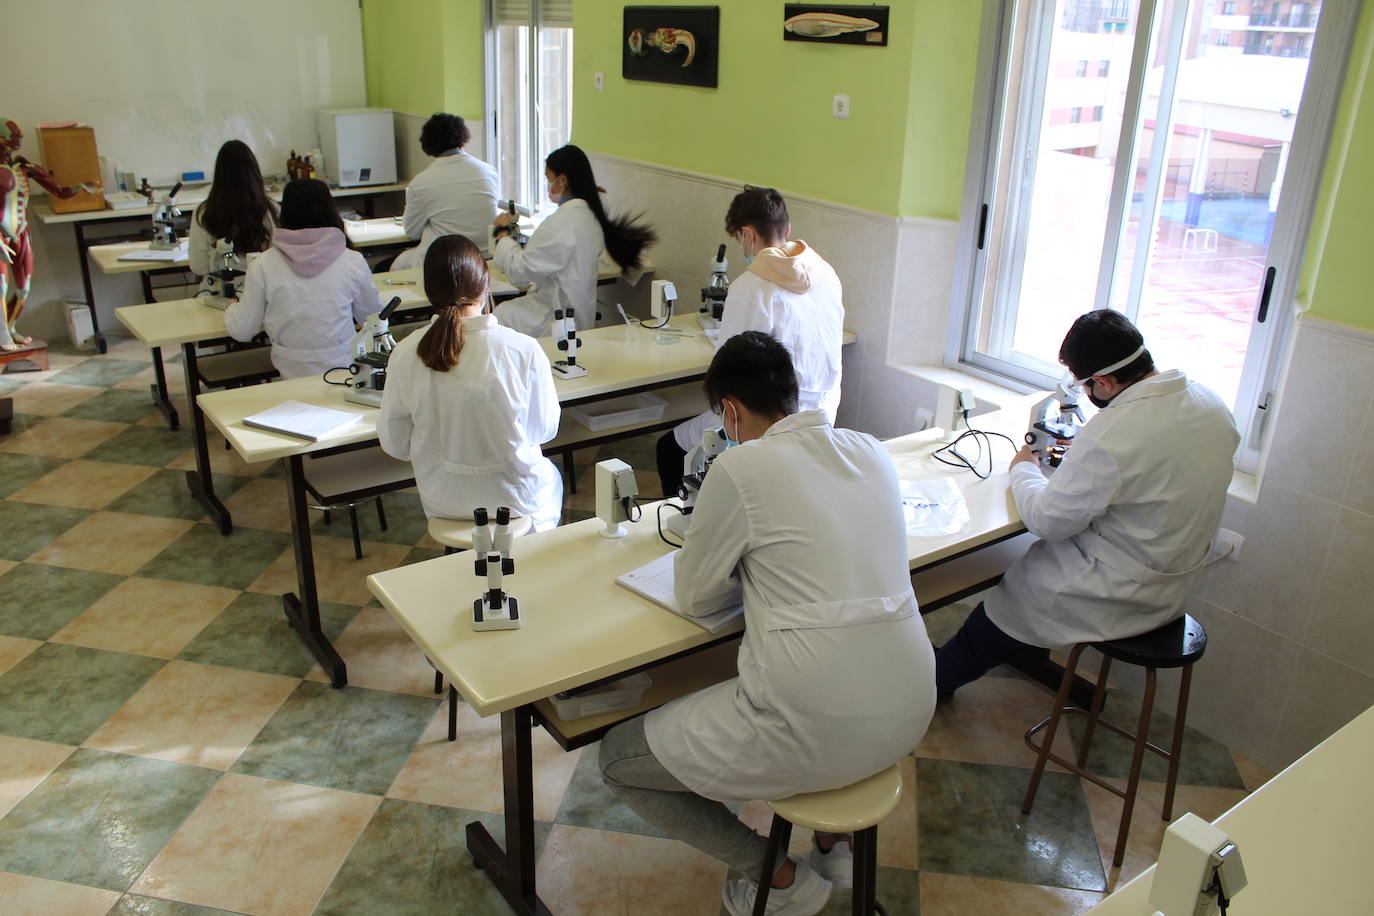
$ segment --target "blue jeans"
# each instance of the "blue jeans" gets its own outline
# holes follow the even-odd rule
[[[937,697],[944,698],[950,696],[959,688],[980,678],[994,667],[1010,660],[1025,650],[1036,648],[1009,636],[988,619],[983,606],[981,601],[956,634],[935,651]]]

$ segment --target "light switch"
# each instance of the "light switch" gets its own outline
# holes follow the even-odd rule
[[[832,114],[834,118],[847,119],[850,117],[850,96],[846,94],[837,94],[833,96],[832,107]]]
[[[596,72],[594,75],[594,86],[597,91],[604,91],[605,87],[605,77],[604,72]]]

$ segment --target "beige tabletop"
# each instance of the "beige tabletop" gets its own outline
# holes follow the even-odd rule
[[[151,216],[156,209],[156,205],[118,210],[110,209],[72,212],[68,213],[54,213],[48,203],[33,203],[30,211],[45,224],[55,224],[88,221],[110,220],[134,216]],[[331,188],[331,194],[335,199],[393,192],[405,190],[406,182],[383,185],[342,188]],[[209,192],[209,183],[184,190],[178,194],[176,204],[187,213],[204,200]],[[273,200],[280,201],[280,190],[268,193]]]
[[[470,628],[471,602],[485,586],[472,573],[471,558],[459,553],[369,576],[369,588],[480,715],[490,715],[698,646],[715,636],[614,584],[615,577],[649,562],[669,549],[658,537],[652,504],[626,538],[611,540],[600,536],[601,521],[593,519],[515,540],[516,575],[508,581],[508,589],[520,600],[525,624],[518,630],[477,633]],[[1006,466],[1012,452],[1009,445],[998,452],[999,473],[982,482],[966,471],[954,476],[970,507],[972,519],[959,533],[943,538],[908,538],[910,568],[915,570],[1022,530],[1008,491]],[[939,433],[930,432],[889,442],[903,477],[914,479],[954,473],[929,457]],[[1020,413],[1019,402],[1007,410]],[[736,632],[742,624],[723,632]]]
[[[1305,913],[1374,914],[1374,884],[1363,870],[1368,867],[1368,828],[1374,817],[1374,799],[1369,790],[1369,762],[1374,753],[1374,712],[1371,708],[1213,822],[1239,846],[1249,885],[1236,896],[1232,912],[1246,916],[1292,916]],[[1090,911],[1095,916],[1149,916],[1153,911],[1147,902],[1156,867],[1152,866]]]

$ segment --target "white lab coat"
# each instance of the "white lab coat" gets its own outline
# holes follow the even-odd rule
[[[486,162],[461,150],[438,157],[411,181],[406,190],[406,201],[402,222],[406,235],[421,242],[418,246],[401,253],[392,267],[397,270],[422,267],[425,254],[435,238],[451,234],[463,235],[481,247],[487,246],[488,230],[497,209],[499,183],[496,170]]]
[[[835,420],[841,393],[844,312],[842,284],[832,267],[802,241],[792,241],[782,249],[772,248],[760,252],[751,268],[731,284],[723,310],[717,347],[733,336],[751,330],[767,333],[781,341],[790,351],[798,378],[798,410],[823,409],[832,425]],[[674,436],[678,446],[686,452],[699,443],[705,430],[721,426],[720,416],[708,411],[675,427]]]
[[[1138,635],[1155,629],[1182,615],[1220,521],[1239,437],[1229,411],[1216,394],[1174,370],[1145,379],[1124,390],[1079,431],[1061,466],[1047,479],[1035,464],[1018,463],[1011,472],[1012,497],[1028,530],[1039,538],[984,600],[989,619],[1007,634],[1023,642],[1050,648]]]
[[[909,580],[906,539],[898,478],[889,454],[871,435],[831,427],[820,410],[781,419],[760,438],[722,452],[706,476],[684,546],[675,557],[676,602],[688,613],[704,614],[736,602],[742,585],[746,627],[738,656],[738,677],[682,698],[648,714],[644,728],[651,750],[668,771],[699,795],[718,800],[769,800],[851,784],[887,767],[916,748],[929,723],[935,705],[933,652]]]
[[[399,342],[391,354],[378,429],[381,446],[391,456],[412,462],[424,510],[429,517],[471,518],[473,509],[509,507],[515,515],[532,517],[536,531],[556,526],[562,509],[562,478],[552,462],[542,455],[541,445],[556,436],[561,412],[547,357],[534,339],[500,326],[490,314],[463,319],[464,343],[457,365],[443,373],[423,365],[416,350],[426,330],[420,328]]]
[[[208,273],[219,265],[213,263],[214,248],[217,240],[200,222],[200,205],[192,214],[188,236],[188,258],[190,271],[201,278],[200,289],[209,289]],[[275,231],[276,225],[270,213],[263,222],[269,231],[269,248],[271,235]],[[246,258],[246,253],[238,252],[240,256]]]
[[[231,337],[246,342],[265,329],[272,343],[272,362],[284,379],[321,374],[335,367],[348,367],[353,359],[350,347],[357,324],[361,324],[369,314],[379,312],[383,304],[365,259],[359,252],[345,249],[322,273],[308,278],[296,275],[278,249],[274,247],[249,263],[241,299],[229,305],[224,314],[225,327]]]
[[[526,295],[501,303],[495,311],[501,324],[534,337],[549,337],[555,310],[572,306],[578,328],[592,328],[595,319],[598,261],[604,246],[604,232],[587,203],[579,198],[570,198],[540,224],[523,249],[507,235],[495,242],[493,261],[516,287],[531,285]]]

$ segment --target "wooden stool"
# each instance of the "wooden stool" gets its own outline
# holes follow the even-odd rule
[[[49,367],[48,352],[48,344],[44,341],[34,337],[28,344],[19,345],[15,350],[0,350],[0,366],[4,366],[4,372],[12,371],[10,364],[27,361],[36,368],[26,369],[22,367],[13,367],[19,371],[48,371]],[[0,320],[3,320],[3,307],[0,307]]]
[[[768,803],[774,813],[753,913],[757,916],[764,914],[779,850],[787,850],[794,824],[825,833],[853,833],[854,873],[852,908],[854,916],[886,915],[886,911],[876,899],[876,847],[877,825],[894,810],[902,794],[902,780],[899,767],[894,765],[855,784],[832,790],[801,794]]]
[[[454,519],[431,517],[428,521],[428,535],[444,546],[446,555],[463,550],[472,550],[472,537],[476,523],[471,519]],[[457,692],[450,684],[449,693],[449,720],[448,741],[455,741],[457,732],[456,721]],[[509,524],[512,537],[518,537],[527,533],[532,527],[532,518],[513,516]],[[436,667],[434,689],[435,695],[443,693],[443,674]]]
[[[1208,636],[1200,623],[1187,614],[1172,623],[1141,636],[1103,642],[1075,644],[1070,654],[1052,713],[1025,732],[1025,743],[1039,754],[1021,810],[1029,815],[1048,760],[1050,760],[1123,799],[1124,803],[1113,860],[1115,868],[1122,864],[1146,748],[1169,761],[1162,820],[1171,820],[1193,665],[1204,655]],[[1137,730],[1134,734],[1100,718],[1112,659],[1146,668],[1146,681]],[[1134,747],[1126,789],[1121,790],[1088,772],[1086,768],[1094,733],[1098,725],[1133,741]],[[1182,668],[1171,750],[1166,751],[1147,740],[1156,686],[1156,670],[1163,668]],[[1104,656],[1089,710],[1066,703],[1079,657],[1090,645]],[[1086,715],[1087,723],[1075,763],[1063,759],[1051,751],[1060,718],[1066,713]],[[1042,745],[1035,744],[1034,737],[1042,728],[1046,731]]]

